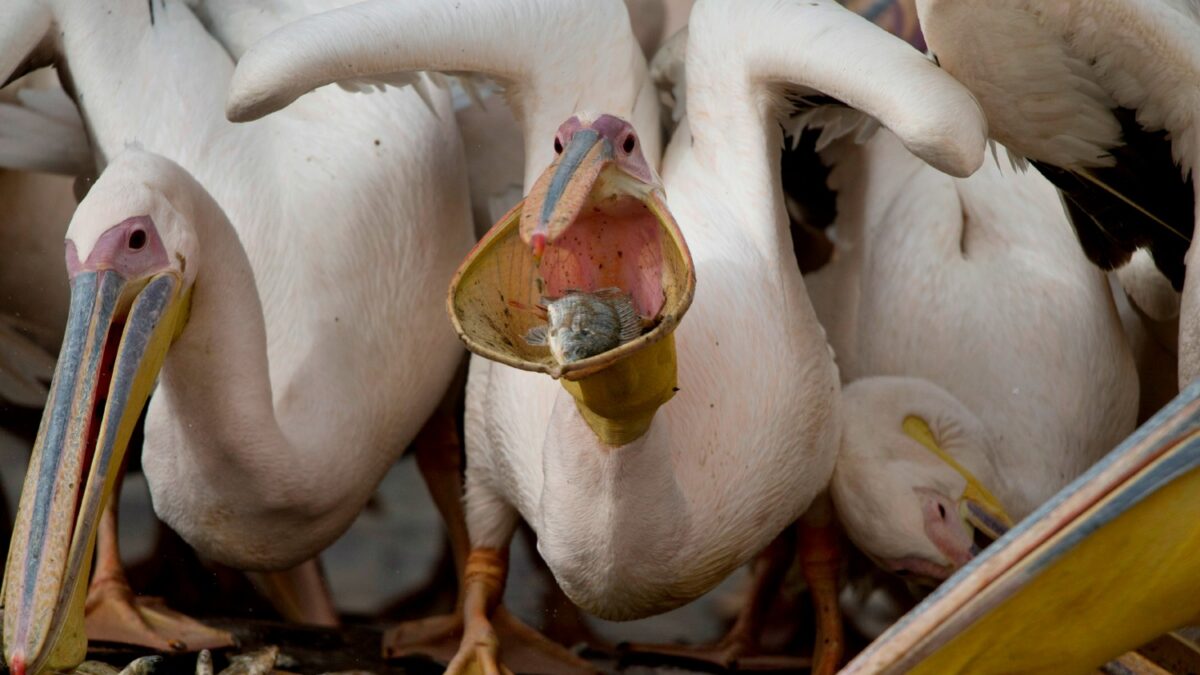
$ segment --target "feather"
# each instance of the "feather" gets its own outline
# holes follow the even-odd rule
[[[71,176],[90,175],[94,170],[90,145],[83,123],[74,104],[61,89],[21,90],[13,103],[0,102],[0,168],[54,173]]]
[[[48,392],[48,384],[52,378],[56,359],[30,339],[30,333],[20,319],[6,315],[0,315],[0,399],[25,407],[35,408],[44,405]]]
[[[1067,210],[1080,241],[1089,258],[1103,269],[1110,270],[1125,264],[1138,248],[1148,248],[1158,267],[1178,291],[1182,289],[1185,271],[1184,259],[1191,242],[1194,226],[1194,194],[1191,177],[1184,179],[1174,159],[1168,134],[1162,131],[1147,131],[1138,123],[1134,111],[1118,107],[1113,113],[1121,124],[1123,143],[1110,150],[1115,165],[1109,167],[1081,168],[1073,171],[1038,161],[1032,164],[1062,191]]]

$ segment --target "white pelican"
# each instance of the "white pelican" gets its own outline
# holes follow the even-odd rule
[[[463,163],[446,93],[402,91],[361,99],[335,91],[318,92],[286,114],[251,125],[231,125],[221,109],[237,55],[249,40],[301,13],[276,5],[215,1],[204,8],[215,40],[186,5],[176,0],[115,2],[23,0],[6,4],[0,24],[0,77],[52,59],[65,66],[67,88],[79,104],[101,166],[131,145],[169,157],[202,184],[237,228],[220,228],[209,202],[187,203],[189,187],[162,176],[154,211],[133,190],[95,197],[67,243],[68,266],[74,278],[68,336],[27,480],[6,579],[5,656],[16,674],[76,663],[82,658],[81,611],[95,533],[133,424],[161,363],[159,389],[148,409],[143,460],[157,513],[206,557],[245,569],[277,569],[295,564],[321,550],[349,525],[384,472],[440,400],[462,355],[434,302],[471,239]],[[156,301],[167,304],[148,315],[141,310]]]
[[[530,186],[555,154],[554,135],[559,124],[578,110],[616,111],[632,119],[641,132],[637,137],[638,151],[654,164],[662,152],[655,95],[647,76],[644,58],[632,33],[626,6],[617,0],[583,3],[572,0],[526,0],[500,4],[487,0],[461,0],[449,11],[440,3],[396,3],[377,0],[306,18],[282,29],[256,44],[239,62],[230,95],[230,118],[251,119],[281,108],[317,86],[348,79],[367,83],[392,79],[393,74],[417,70],[480,73],[497,81],[523,135],[523,184]],[[567,668],[590,670],[588,665],[501,611],[494,619],[506,642],[506,662],[515,668],[539,670]],[[448,658],[455,654],[463,624],[460,613],[402,629],[385,640],[389,655],[423,651]],[[546,379],[476,358],[473,371],[496,369],[525,382],[524,398],[547,401],[553,398],[558,386]],[[468,407],[484,406],[478,384],[470,384]],[[454,530],[453,514],[447,513],[448,525]],[[467,462],[484,462],[472,453]]]
[[[843,672],[848,674],[1035,673],[1092,673],[1127,650],[1144,646],[1157,663],[1130,653],[1101,669],[1108,672],[1195,672],[1196,648],[1183,640],[1173,658],[1163,659],[1162,645],[1173,641],[1164,633],[1196,622],[1196,603],[1191,599],[1200,595],[1200,561],[1195,554],[1200,528],[1195,515],[1200,509],[1200,383],[1194,383],[1137,432],[964,569],[855,658]]]
[[[1179,330],[1179,296],[1155,267],[1148,253],[1144,249],[1135,252],[1130,262],[1109,276],[1113,296],[1138,369],[1139,379],[1139,424],[1147,420],[1178,394],[1178,377],[1177,341]]]
[[[570,395],[545,377],[473,358],[467,406],[467,514],[473,552],[467,570],[462,647],[450,670],[458,673],[473,663],[496,669],[502,629],[509,621],[497,607],[504,582],[506,550],[518,517],[526,518],[538,535],[539,549],[567,594],[585,609],[608,618],[631,618],[669,609],[698,596],[763,548],[802,514],[830,477],[840,434],[837,374],[790,249],[774,153],[781,143],[773,85],[801,82],[874,113],[934,165],[964,176],[982,161],[984,123],[968,93],[910,48],[831,3],[709,3],[695,8],[688,62],[689,127],[681,127],[663,165],[672,211],[685,229],[701,280],[690,315],[678,330],[679,392],[656,413],[642,437],[617,448],[600,441]],[[653,191],[654,110],[640,109],[626,79],[621,99],[601,69],[613,60],[578,47],[579,34],[627,40],[620,59],[637,50],[630,37],[601,31],[603,4],[588,5],[588,31],[576,31],[577,14],[546,32],[537,12],[519,22],[512,9],[492,9],[478,29],[462,17],[481,10],[471,1],[459,4],[457,30],[477,37],[490,24],[504,40],[440,44],[441,28],[421,24],[426,39],[416,46],[390,38],[419,16],[410,8],[374,2],[313,18],[279,31],[243,58],[232,97],[234,113],[278,108],[315,85],[343,78],[429,67],[479,70],[525,83],[565,72],[572,80],[565,105],[634,116],[631,126],[604,116],[574,116],[554,135],[542,115],[525,117],[528,188],[554,147],[575,166],[554,162],[524,210],[556,212],[564,194],[585,200],[608,151],[633,163],[628,169],[650,177],[624,181],[625,190]],[[813,58],[811,43],[852,38],[870,47],[852,61],[831,49]],[[903,82],[881,77],[882,86],[845,76],[864,61],[886,73],[907,72]],[[548,99],[511,86],[509,96],[525,114],[546,109]],[[520,69],[527,44],[554,67]],[[641,144],[643,161],[616,154],[632,136],[627,154]],[[543,186],[564,167],[562,184],[548,195]],[[737,160],[737,171],[723,171],[724,162]]]
[[[1093,261],[1108,269],[1126,262],[1137,248],[1147,248],[1161,271],[1183,295],[1180,313],[1179,384],[1189,384],[1200,372],[1200,286],[1186,282],[1197,266],[1188,264],[1195,219],[1196,183],[1192,174],[1200,158],[1200,130],[1195,113],[1200,104],[1200,6],[1192,0],[1119,0],[1099,3],[1082,0],[1039,2],[1032,0],[918,0],[917,7],[927,41],[938,62],[976,95],[988,119],[990,135],[1019,157],[1028,159],[1063,191],[1064,199],[1083,247]]]
[[[37,408],[43,407],[67,316],[69,284],[62,272],[62,238],[77,202],[69,175],[84,189],[94,180],[95,161],[78,108],[57,82],[54,70],[47,68],[32,73],[0,92],[0,168],[0,203],[6,204],[5,221],[0,228],[0,248],[12,253],[0,271],[0,297],[14,315],[0,318],[0,369],[0,399]],[[289,570],[248,575],[287,620],[313,624],[336,624],[336,615],[314,560]],[[103,522],[98,538],[99,555],[116,561],[115,520]],[[105,619],[93,609],[106,607],[102,603],[88,607],[87,624],[92,634],[122,640],[139,636],[104,634]],[[49,225],[61,221],[61,230]],[[155,637],[151,646],[162,646]],[[108,505],[114,511],[118,499]]]
[[[950,392],[976,419],[962,419],[964,409],[947,408],[928,421],[938,442],[952,444],[964,428],[981,425],[998,474],[987,484],[1014,518],[1022,518],[1123,440],[1135,426],[1138,395],[1137,373],[1104,273],[1088,262],[1065,219],[1054,187],[1039,175],[1016,171],[989,161],[970,178],[958,179],[926,166],[885,130],[860,147],[850,142],[827,152],[834,164],[828,183],[838,196],[837,245],[832,263],[811,277],[817,310],[826,326],[845,381],[880,375],[924,378]],[[871,506],[866,512],[901,513],[888,491],[862,491],[866,476],[838,469],[833,490],[844,512]],[[892,429],[894,442],[912,444],[898,425]],[[928,397],[896,396],[900,406]],[[888,449],[876,439],[875,449],[886,455]],[[910,494],[911,514],[920,512]],[[872,467],[878,479],[889,472]],[[890,472],[901,484],[903,471]]]

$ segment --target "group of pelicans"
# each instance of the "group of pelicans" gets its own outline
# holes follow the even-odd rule
[[[880,569],[926,585],[943,581],[1110,451],[1200,372],[1200,289],[1187,264],[1196,212],[1192,170],[1200,156],[1200,1],[1184,0],[922,0],[842,5],[832,0],[697,0],[684,28],[658,46],[664,3],[598,0],[5,0],[0,10],[0,82],[52,65],[63,88],[0,91],[0,194],[13,205],[2,265],[26,286],[0,299],[0,392],[15,403],[45,407],[13,531],[2,596],[4,657],[14,675],[69,668],[83,660],[88,638],[193,648],[223,645],[229,636],[134,596],[122,578],[113,508],[130,439],[146,407],[141,459],[157,515],[206,558],[249,571],[283,570],[278,582],[311,594],[311,559],[346,531],[392,463],[410,445],[451,534],[460,586],[459,610],[389,632],[387,654],[427,653],[450,641],[449,672],[588,671],[591,665],[516,620],[501,606],[510,541],[521,520],[534,530],[538,551],[569,600],[596,616],[623,621],[660,613],[698,598],[757,555],[753,593],[724,641],[689,653],[725,667],[757,652],[763,611],[797,558],[816,609],[815,672],[832,673],[843,661],[840,531]],[[55,322],[64,333],[52,382],[43,390],[56,344]],[[18,170],[74,175],[77,208],[68,183]],[[54,279],[70,278],[69,302],[53,298]],[[472,351],[461,406],[463,343]],[[64,270],[57,242],[67,217]]]

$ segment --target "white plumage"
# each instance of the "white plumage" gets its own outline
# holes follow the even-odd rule
[[[58,28],[58,50],[70,68],[72,85],[101,165],[130,146],[162,154],[186,169],[215,197],[237,230],[193,238],[188,270],[198,280],[191,321],[164,364],[159,391],[149,405],[143,461],[159,515],[208,557],[246,568],[284,567],[322,549],[348,526],[391,461],[402,451],[441,398],[461,355],[436,300],[470,241],[464,168],[447,95],[438,89],[433,111],[412,90],[358,97],[336,91],[320,91],[282,116],[243,126],[225,121],[222,108],[235,54],[266,31],[302,14],[281,5],[213,1],[200,7],[209,31],[183,3],[147,4],[128,0],[110,9],[93,3],[20,3],[12,10],[32,34],[52,21]],[[84,259],[102,230],[98,222],[72,239]],[[10,71],[23,56],[9,40],[0,67]]]
[[[1192,210],[1197,183],[1192,175],[1200,156],[1200,9],[1190,0],[1119,1],[1113,2],[1007,0],[1003,2],[922,0],[916,4],[928,43],[941,64],[976,95],[988,118],[990,134],[1018,155],[1085,177],[1116,164],[1128,139],[1116,108],[1134,110],[1137,125],[1147,132],[1165,132],[1173,167],[1151,177],[1138,168],[1125,180],[1145,182],[1142,189],[1151,196],[1136,209],[1167,209],[1155,192],[1167,187],[1146,182],[1170,182],[1173,174],[1192,183]],[[1187,384],[1200,372],[1200,295],[1180,272],[1174,283],[1183,285],[1179,348],[1179,383]],[[1184,263],[1191,261],[1190,228],[1154,223],[1159,238],[1156,258],[1168,248],[1188,251]],[[1094,215],[1097,231],[1104,232],[1124,225]],[[1157,294],[1153,289],[1128,288],[1133,299]],[[1164,270],[1179,267],[1177,257]],[[1123,188],[1104,187],[1114,195]]]

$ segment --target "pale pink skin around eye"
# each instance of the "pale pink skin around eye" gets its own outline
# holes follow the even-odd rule
[[[593,291],[614,286],[630,291],[640,315],[654,318],[664,303],[660,274],[662,264],[661,237],[656,219],[639,200],[627,199],[584,211],[560,239],[545,249],[542,267],[548,297],[559,297],[569,290]],[[641,152],[641,146],[631,125],[618,117],[606,114],[589,123],[574,115],[561,125],[555,138],[555,150],[560,153],[578,130],[593,129],[609,142],[613,150],[613,160],[621,170],[647,183],[654,182],[654,177]]]
[[[925,532],[934,545],[946,556],[955,567],[960,567],[970,561],[973,541],[971,531],[958,515],[957,504],[942,494],[928,489],[917,489],[916,492],[921,501]]]
[[[74,241],[67,239],[66,244],[66,261],[69,275],[72,279],[81,272],[108,269],[116,272],[126,279],[135,279],[169,267],[169,261],[164,245],[153,221],[148,215],[127,218],[103,233],[90,252],[86,260],[80,262]]]
[[[565,148],[576,131],[587,127],[597,131],[601,137],[608,140],[613,150],[613,157],[616,164],[622,171],[646,183],[654,183],[654,177],[641,151],[641,144],[634,129],[630,123],[618,117],[607,114],[602,114],[589,124],[581,121],[578,116],[572,116],[560,126],[555,138],[555,150],[558,155]]]

